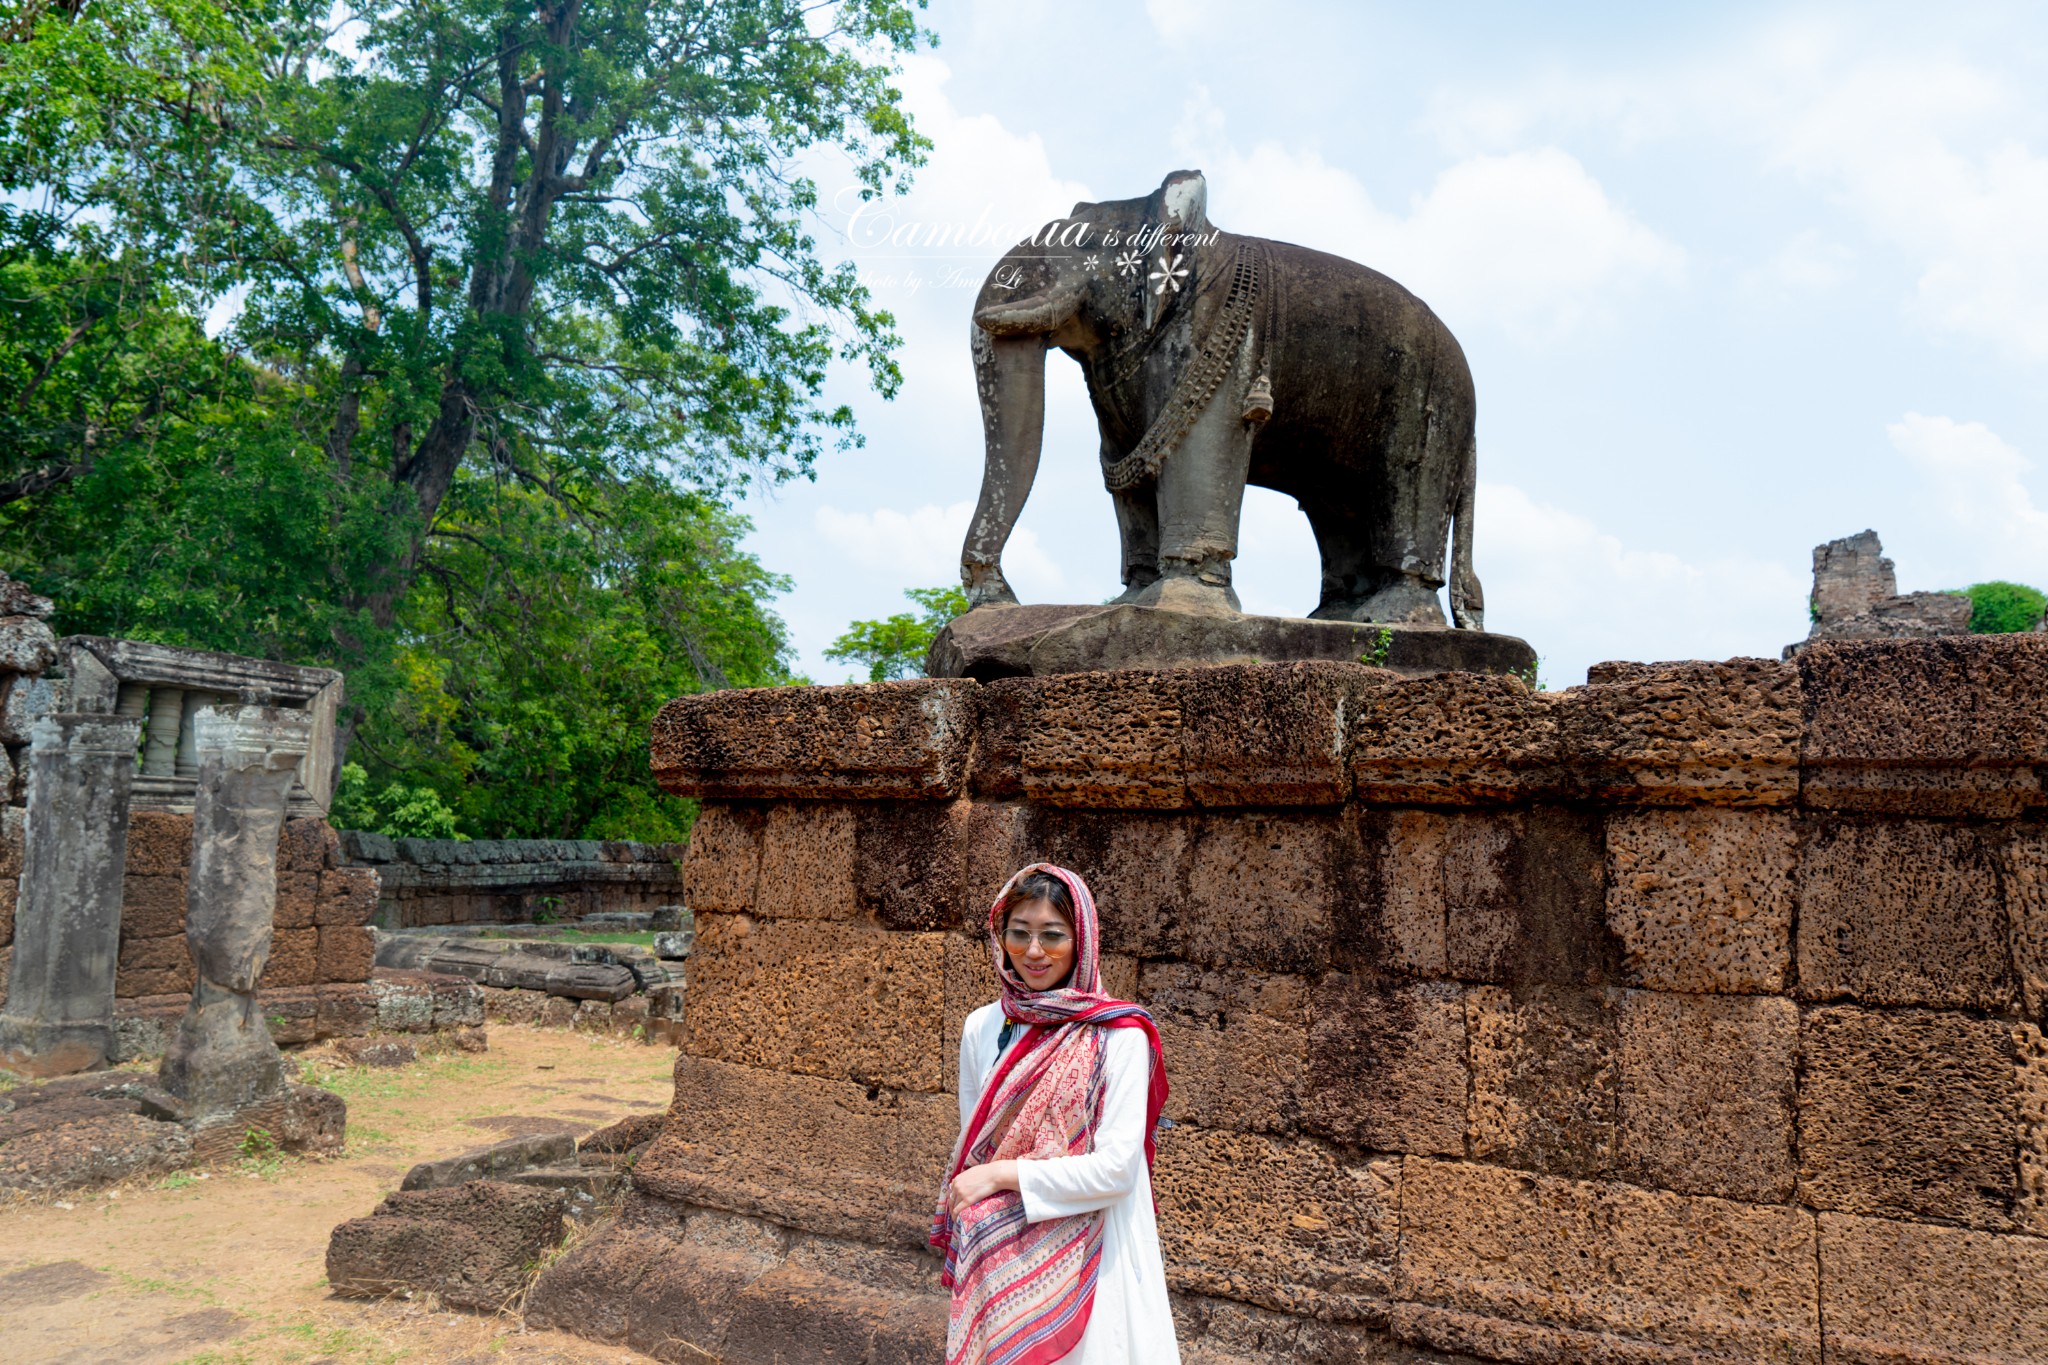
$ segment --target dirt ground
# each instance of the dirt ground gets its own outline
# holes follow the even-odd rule
[[[346,1070],[324,1049],[297,1054],[309,1077],[319,1076],[349,1101],[347,1151],[329,1159],[268,1158],[47,1201],[0,1205],[0,1362],[45,1365],[370,1365],[414,1361],[469,1365],[592,1365],[649,1360],[640,1354],[551,1332],[524,1333],[515,1318],[467,1314],[416,1301],[356,1302],[330,1296],[323,1271],[328,1234],[339,1221],[369,1213],[414,1162],[450,1155],[518,1132],[590,1130],[632,1113],[665,1107],[672,1093],[673,1050],[561,1031],[492,1026],[487,1055],[436,1055],[396,1070]]]

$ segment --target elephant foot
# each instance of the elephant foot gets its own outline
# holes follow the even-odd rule
[[[1228,579],[1228,564],[1226,560],[1218,567],[1205,566],[1201,573],[1177,572],[1169,566],[1163,576],[1142,588],[1127,592],[1119,601],[1128,600],[1129,604],[1202,615],[1233,616],[1242,614],[1241,604]]]
[[[979,564],[967,563],[962,566],[962,581],[971,609],[984,606],[1019,605],[1019,600],[1003,575],[998,564]]]
[[[1403,578],[1376,589],[1361,601],[1332,603],[1327,601],[1310,615],[1312,619],[1340,620],[1364,623],[1398,625],[1421,629],[1444,628],[1447,624],[1436,590],[1417,579]]]

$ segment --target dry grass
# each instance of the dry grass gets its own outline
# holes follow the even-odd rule
[[[269,1156],[99,1191],[20,1203],[0,1210],[0,1362],[108,1361],[126,1365],[380,1365],[411,1361],[467,1365],[590,1365],[647,1359],[557,1333],[525,1333],[514,1309],[492,1316],[450,1311],[425,1296],[365,1303],[331,1296],[323,1278],[327,1236],[336,1223],[368,1213],[414,1162],[453,1154],[506,1135],[471,1120],[526,1116],[561,1118],[590,1128],[669,1101],[673,1051],[563,1031],[493,1027],[487,1055],[437,1054],[392,1072],[347,1068],[329,1053],[301,1054],[305,1080],[332,1088],[350,1103],[349,1144],[344,1154],[319,1161]]]

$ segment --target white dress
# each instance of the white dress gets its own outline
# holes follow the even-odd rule
[[[1102,1254],[1091,1316],[1080,1342],[1058,1365],[1179,1365],[1180,1359],[1165,1281],[1144,1147],[1150,1048],[1142,1029],[1107,1029],[1103,1110],[1093,1154],[1018,1162],[1018,1185],[1028,1223],[1104,1209]],[[959,1096],[962,1128],[972,1117],[999,1057],[998,1038],[1004,1020],[999,1002],[971,1012],[963,1026],[959,1075]]]

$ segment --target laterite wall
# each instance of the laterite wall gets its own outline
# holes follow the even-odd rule
[[[1474,674],[1403,680],[1356,665],[1304,665],[719,693],[672,702],[653,727],[654,770],[670,790],[706,798],[684,872],[699,931],[674,1105],[622,1218],[542,1277],[528,1316],[674,1360],[928,1362],[939,1358],[945,1304],[923,1236],[956,1121],[953,1066],[961,1017],[994,994],[977,935],[986,905],[1010,869],[1043,857],[1086,874],[1102,906],[1108,982],[1155,1012],[1175,1085],[1156,1173],[1165,1253],[1189,1365],[1291,1361],[2048,1361],[2048,794],[2048,638],[1815,644],[1796,661],[1603,667],[1588,686],[1548,694]]]

